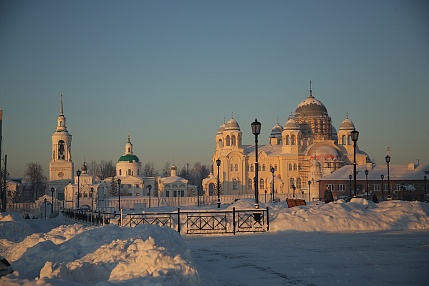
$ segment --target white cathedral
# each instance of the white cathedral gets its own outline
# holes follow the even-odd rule
[[[319,179],[346,165],[353,164],[354,156],[354,149],[350,134],[356,128],[347,115],[340,126],[338,133],[332,124],[331,119],[324,104],[313,96],[310,83],[310,94],[295,108],[295,113],[290,115],[283,127],[277,122],[272,129],[266,145],[258,145],[259,183],[259,196],[267,192],[271,195],[274,183],[274,196],[281,194],[285,197],[303,197],[304,190],[308,199],[309,190],[311,197],[317,200],[320,196],[319,189]],[[216,146],[212,159],[214,170],[203,182],[203,188],[206,193],[217,194],[217,180],[219,176],[221,194],[229,195],[248,194],[254,193],[255,164],[255,145],[243,145],[242,140],[242,134],[239,123],[232,117],[229,121],[220,126],[215,137]],[[368,155],[356,146],[356,165],[365,165],[370,162]],[[220,160],[219,175],[217,171],[216,160]]]

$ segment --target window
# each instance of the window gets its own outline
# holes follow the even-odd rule
[[[296,145],[296,137],[297,136],[293,135],[291,137],[291,145]]]
[[[238,184],[237,179],[234,178],[233,181],[233,190],[238,190]]]
[[[286,135],[286,136],[285,140],[286,138],[285,143],[286,145],[290,145],[290,136],[288,135]]]
[[[230,146],[230,137],[228,134],[226,137],[226,146]]]
[[[234,169],[236,171],[238,171],[238,164],[235,164]]]
[[[372,191],[380,191],[380,184],[372,184]]]
[[[254,172],[254,167],[252,163],[250,166],[250,172]]]
[[[345,186],[344,184],[339,184],[337,185],[338,191],[343,192],[345,192],[346,191]]]
[[[335,185],[331,184],[327,184],[326,187],[330,189],[331,191],[335,191]]]
[[[350,145],[352,145],[351,135],[348,135],[348,140],[347,144]]]
[[[297,171],[297,166],[296,162],[293,166],[293,170],[296,171]]]
[[[128,196],[132,196],[132,192],[131,194],[129,191]]]
[[[346,137],[345,135],[342,135],[341,143],[342,145],[346,145],[347,142]]]
[[[275,163],[274,168],[276,172],[277,170],[277,165]]]
[[[234,168],[233,164],[230,164],[230,171],[233,171],[234,169]]]
[[[119,172],[119,176],[122,176],[122,170],[120,168]]]
[[[252,189],[252,179],[249,178],[248,181],[248,189]]]
[[[297,185],[296,187],[299,189],[301,188],[301,179],[299,178],[298,177],[296,181]]]
[[[260,189],[264,189],[264,184],[265,186],[264,181],[263,179],[260,179]]]
[[[266,171],[266,167],[264,163],[262,166],[262,171]]]
[[[294,178],[290,178],[290,187],[291,189],[293,185],[294,187]]]
[[[289,171],[292,171],[292,164],[289,164]]]
[[[234,135],[232,136],[231,137],[231,144],[232,146],[236,146],[236,136]]]
[[[165,193],[165,196],[168,197],[169,197],[169,193],[168,189]]]
[[[140,196],[140,193],[135,193],[135,196]]]

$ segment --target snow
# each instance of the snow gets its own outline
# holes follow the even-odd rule
[[[270,231],[265,233],[229,235],[182,235],[170,228],[151,225],[140,225],[134,228],[115,225],[99,226],[82,225],[61,216],[50,219],[23,219],[22,215],[15,213],[0,214],[0,254],[8,259],[15,271],[0,279],[0,285],[128,285],[314,285],[423,285],[428,278],[424,276],[429,265],[429,204],[418,202],[386,201],[375,204],[364,199],[353,198],[348,204],[342,201],[328,203],[313,202],[305,206],[288,208],[285,202],[261,204],[270,208]],[[244,209],[253,208],[253,200],[240,200],[231,205],[222,205],[222,209]],[[168,209],[156,209],[160,211],[172,211]]]

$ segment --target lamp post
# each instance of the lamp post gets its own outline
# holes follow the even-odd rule
[[[220,173],[220,167],[221,161],[219,157],[216,161],[217,169],[217,192],[218,198],[217,205],[219,209],[220,207],[221,202],[220,199],[220,182],[219,175],[220,177],[219,171]]]
[[[199,199],[200,195],[199,190],[199,186],[197,186],[197,205],[199,208],[200,204]]]
[[[425,174],[424,179],[424,185],[425,183],[424,188],[424,199],[422,200],[426,201],[427,186],[427,177]]]
[[[273,203],[274,201],[274,178],[275,180],[274,174],[275,170],[273,166],[272,166],[270,170],[272,174],[272,197],[271,199]]]
[[[351,182],[352,178],[352,174],[349,174],[349,185],[350,195],[350,199],[352,196],[352,186]]]
[[[293,193],[293,199],[295,199],[295,192],[296,188],[294,184],[292,185]]]
[[[357,187],[356,180],[356,143],[358,140],[359,133],[358,131],[354,129],[351,133],[351,138],[353,142],[354,158],[354,166],[353,170],[354,180],[354,197],[356,197],[356,185]]]
[[[52,200],[51,207],[51,214],[52,216],[53,212],[54,198],[53,200],[55,188],[53,187],[51,187],[51,193],[52,197],[51,195]]]
[[[91,202],[91,225],[93,222],[94,211],[93,208],[93,196],[94,188],[92,187],[90,188]]]
[[[367,201],[369,196],[369,192],[368,177],[368,172],[370,172],[366,169],[365,171],[366,181],[367,196],[367,199],[366,197]]]
[[[150,185],[148,185],[149,195],[149,209],[151,206],[151,192],[152,186]]]
[[[255,169],[256,167],[255,174],[255,208],[259,208],[259,198],[258,187],[259,183],[258,174],[259,169],[258,156],[258,136],[260,133],[261,127],[261,123],[257,121],[255,117],[255,121],[251,123],[252,134],[253,133],[255,137]]]
[[[91,210],[93,213],[93,195],[94,189],[92,186],[90,190],[91,198]]]
[[[44,210],[45,220],[46,218],[46,206],[47,200],[45,196],[44,201]]]
[[[80,180],[81,170],[78,169],[76,172],[78,179],[78,186],[77,201],[77,209],[79,209],[79,205],[80,189]]]
[[[308,180],[309,194],[309,198],[308,202],[310,202],[310,201],[311,197],[310,199],[311,193],[310,187],[311,185],[311,180]]]
[[[117,182],[118,180],[118,208],[120,212],[121,207],[120,205],[121,201],[120,196],[121,192],[120,188],[121,190],[121,179],[118,178]]]
[[[391,158],[389,155],[386,155],[385,160],[387,164],[387,172],[388,188],[388,197],[390,200],[390,179],[389,166]]]
[[[384,200],[384,181],[383,183],[384,178],[384,174],[381,174],[381,190],[382,200]]]

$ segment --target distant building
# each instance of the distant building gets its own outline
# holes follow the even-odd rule
[[[72,159],[71,153],[72,135],[68,132],[66,124],[66,118],[63,112],[63,107],[62,94],[60,97],[60,112],[57,121],[57,126],[55,131],[52,135],[52,155],[49,167],[49,184],[48,191],[54,186],[59,200],[64,200],[64,187],[72,181],[74,176],[74,165]]]
[[[387,165],[378,165],[368,164],[364,166],[357,166],[356,187],[358,197],[366,197],[369,189],[368,196],[371,199],[373,194],[377,195],[378,199],[387,198],[389,190],[388,182],[390,182],[390,194],[392,199],[415,200],[423,200],[425,192],[429,195],[427,181],[426,179],[426,186],[424,176],[429,177],[429,165],[416,165],[411,163],[407,165],[389,165],[389,179],[387,172]],[[348,165],[320,179],[319,197],[323,197],[324,190],[328,187],[331,189],[335,198],[341,195],[346,195],[351,197],[355,194],[352,192],[354,184],[353,177],[353,165]],[[368,175],[365,174],[365,170],[368,170]]]
[[[177,168],[174,164],[170,169],[171,173],[170,176],[161,178],[158,179],[159,184],[159,196],[167,198],[170,197],[180,197],[197,196],[197,186],[188,184],[188,180],[177,176]]]
[[[310,190],[310,199],[319,198],[319,180],[325,176],[345,166],[353,163],[353,143],[351,139],[351,132],[356,128],[347,115],[340,126],[338,133],[332,124],[331,119],[324,104],[313,96],[310,83],[310,94],[295,108],[295,113],[290,115],[283,127],[277,122],[272,129],[267,144],[258,143],[259,183],[259,194],[271,193],[273,185],[273,175],[270,168],[274,168],[274,194],[283,194],[290,198],[295,197],[302,197],[308,199]],[[217,182],[217,158],[221,161],[219,176],[221,194],[229,195],[250,194],[254,193],[255,161],[255,145],[244,145],[242,141],[242,133],[239,125],[234,117],[220,126],[215,137],[216,147],[212,159],[214,169],[207,179],[202,180],[205,194],[215,195]],[[367,154],[356,147],[356,164],[364,167],[370,160]],[[251,132],[250,121],[245,129]],[[266,126],[262,121],[262,128]]]

